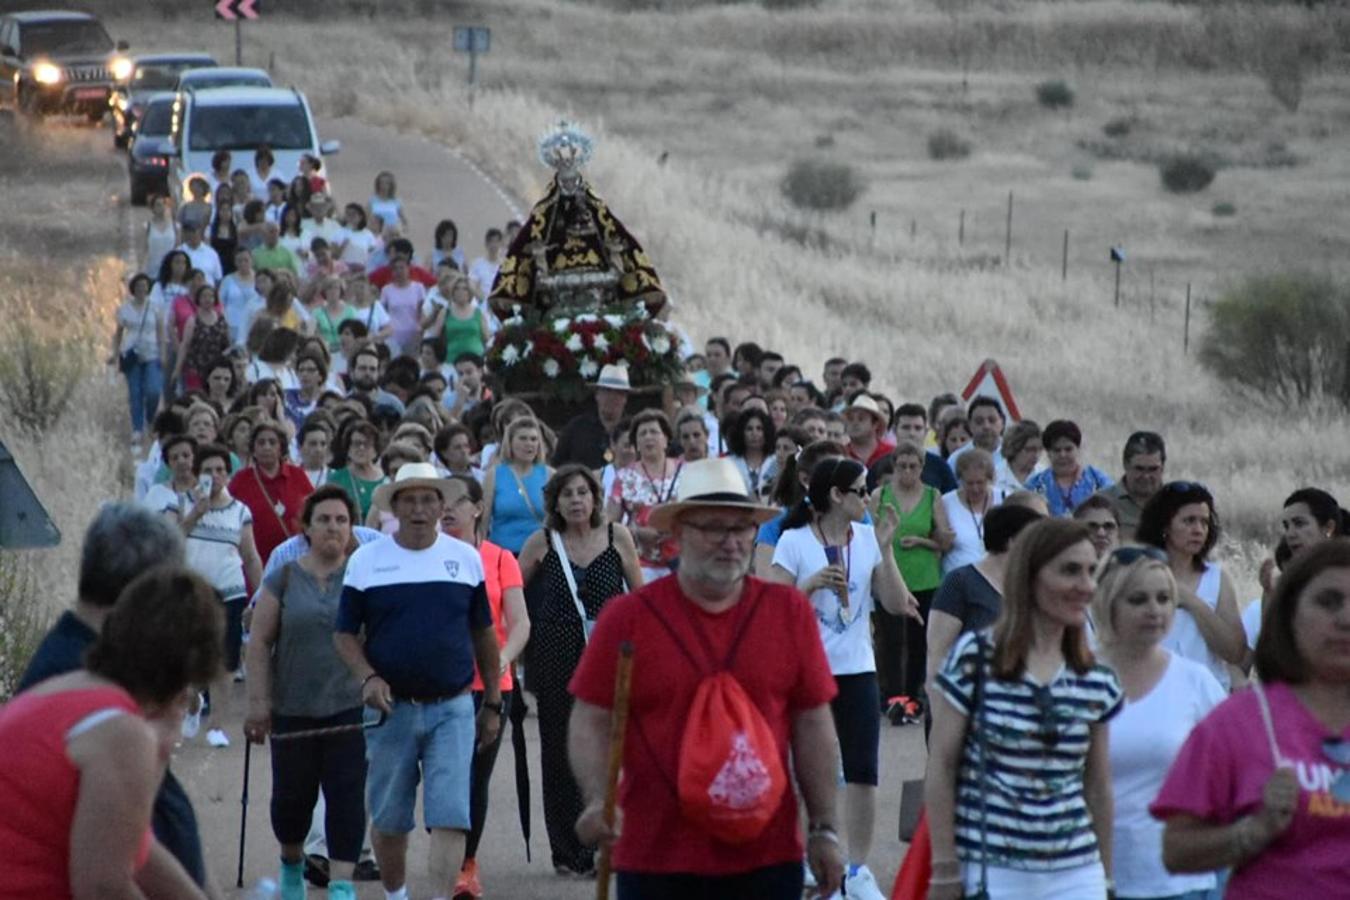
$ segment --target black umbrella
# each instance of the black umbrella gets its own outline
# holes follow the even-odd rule
[[[517,793],[519,817],[525,842],[527,862],[531,861],[530,845],[531,825],[530,780],[525,731],[525,721],[528,711],[525,692],[520,678],[517,673],[516,682],[516,693],[510,708],[510,719],[512,727],[511,741],[515,765],[515,780]]]

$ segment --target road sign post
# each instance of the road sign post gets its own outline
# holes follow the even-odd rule
[[[471,88],[477,85],[477,55],[489,52],[491,43],[491,29],[483,26],[455,26],[453,30],[453,49],[458,52],[466,52],[469,56],[469,66],[468,83]]]
[[[235,66],[242,66],[242,23],[244,19],[256,20],[259,16],[259,6],[260,0],[217,0],[213,6],[216,18],[220,20],[233,21],[235,26]]]

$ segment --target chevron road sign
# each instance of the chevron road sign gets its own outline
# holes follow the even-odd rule
[[[235,21],[242,19],[256,20],[259,16],[259,0],[219,0],[214,5],[216,19]]]

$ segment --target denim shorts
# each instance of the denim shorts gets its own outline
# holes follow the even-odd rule
[[[383,725],[366,730],[367,782],[367,804],[373,827],[386,834],[404,834],[413,831],[417,784],[425,776],[423,792],[425,827],[469,831],[471,767],[476,739],[476,724],[472,694],[468,693],[434,703],[396,702]]]

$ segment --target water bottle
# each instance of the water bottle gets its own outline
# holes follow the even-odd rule
[[[280,889],[277,881],[271,878],[263,878],[257,884],[247,895],[247,900],[276,900],[280,895]]]

